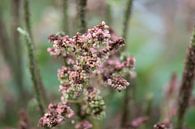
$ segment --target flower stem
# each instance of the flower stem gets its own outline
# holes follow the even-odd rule
[[[80,31],[78,32],[83,33],[87,30],[86,26],[87,28],[86,21],[86,12],[87,0],[79,0],[78,3],[78,8],[77,6],[78,10],[80,25]],[[86,117],[82,115],[81,112],[81,106],[78,102],[77,106],[78,110],[78,115],[81,120],[82,120]]]
[[[179,92],[178,101],[177,119],[176,124],[176,129],[181,129],[183,128],[184,118],[185,114],[189,104],[189,100],[191,96],[193,87],[194,80],[195,74],[195,30],[194,30],[191,42],[189,48],[188,48],[186,57],[185,66],[184,68],[182,80]]]

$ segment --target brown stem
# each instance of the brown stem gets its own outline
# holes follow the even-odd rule
[[[86,24],[86,12],[87,0],[79,0],[79,1],[78,5],[79,3],[78,8],[78,12],[80,19],[80,32],[83,33],[86,31],[87,24],[86,26],[87,22]]]
[[[30,70],[35,91],[37,95],[37,99],[39,102],[39,106],[42,111],[42,115],[44,111],[42,108],[44,108],[47,103],[46,95],[44,87],[40,73],[40,71],[38,67],[37,62],[34,56],[35,43],[34,42],[33,38],[31,25],[30,20],[30,13],[29,4],[29,0],[24,0],[24,10],[25,24],[27,31],[27,32],[29,36],[29,40],[27,40],[27,45],[29,56]]]
[[[194,31],[190,45],[187,51],[186,59],[185,63],[185,67],[184,68],[182,80],[179,92],[178,100],[178,104],[177,117],[176,129],[182,129],[184,121],[184,117],[189,104],[189,100],[191,96],[192,92],[194,79],[195,73],[195,31]]]

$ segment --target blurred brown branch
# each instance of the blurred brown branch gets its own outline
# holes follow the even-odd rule
[[[184,118],[186,111],[189,105],[189,101],[191,97],[193,86],[195,74],[195,29],[192,36],[192,39],[189,48],[187,49],[187,53],[186,58],[185,65],[184,69],[183,74],[181,85],[179,90],[178,103],[177,118],[176,129],[181,129],[183,128]]]

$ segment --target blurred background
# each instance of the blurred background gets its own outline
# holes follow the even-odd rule
[[[133,0],[132,13],[129,23],[128,34],[126,42],[127,48],[125,52],[136,57],[136,66],[137,78],[134,92],[136,104],[144,106],[149,98],[152,102],[152,112],[156,114],[153,123],[158,122],[160,110],[164,105],[162,103],[164,99],[166,88],[172,74],[176,73],[179,81],[181,80],[186,48],[188,47],[193,26],[195,22],[195,0]],[[28,63],[28,57],[24,39],[20,36],[16,30],[17,26],[24,27],[24,16],[22,0],[1,0],[0,3],[0,128],[16,128],[19,124],[21,112],[26,111],[30,117],[30,124],[35,128],[40,114],[36,114],[37,104],[32,86]],[[30,4],[32,29],[33,33],[33,37],[35,44],[35,54],[44,84],[45,88],[50,100],[54,101],[59,99],[58,87],[59,83],[57,79],[56,72],[62,62],[52,57],[48,54],[47,49],[50,45],[48,42],[48,35],[64,31],[64,27],[63,0],[29,0]],[[122,31],[125,9],[127,0],[88,0],[86,16],[88,28],[100,23],[101,21],[105,21],[120,35],[122,35]],[[119,115],[122,96],[122,92],[114,94],[107,102],[107,115],[105,119],[99,122],[102,126],[107,127],[114,121],[117,121],[117,115]],[[66,28],[68,31],[66,33],[72,36],[79,30],[76,0],[69,0],[67,8],[68,15],[66,17],[68,22]],[[187,113],[186,124],[191,129],[195,128],[195,109],[192,105]],[[28,96],[25,98],[21,97],[24,95]],[[108,123],[104,121],[111,121]],[[19,10],[17,11],[18,6]]]

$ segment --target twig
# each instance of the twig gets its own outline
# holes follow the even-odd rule
[[[31,25],[30,20],[30,13],[29,4],[29,0],[24,0],[24,10],[25,24],[27,32],[29,36],[31,45],[32,47],[32,51],[34,51],[35,45],[33,38]],[[40,71],[37,65],[37,62],[33,61],[36,63],[34,65],[35,75],[37,83],[36,82],[38,89],[39,89],[42,96],[43,101],[44,105],[47,105],[47,99],[46,94],[42,80],[41,76]],[[31,58],[30,60],[32,60]],[[34,59],[35,61],[35,58]]]
[[[86,29],[87,25],[85,24],[87,24],[86,21],[86,12],[87,0],[79,0],[78,11],[80,19],[80,32],[83,33],[87,30]]]
[[[189,100],[191,96],[192,92],[194,79],[195,75],[195,29],[192,36],[192,39],[189,48],[188,48],[186,57],[185,66],[184,68],[182,80],[179,92],[178,100],[178,104],[177,117],[176,129],[181,129],[183,128],[184,118],[185,114],[189,104]]]

